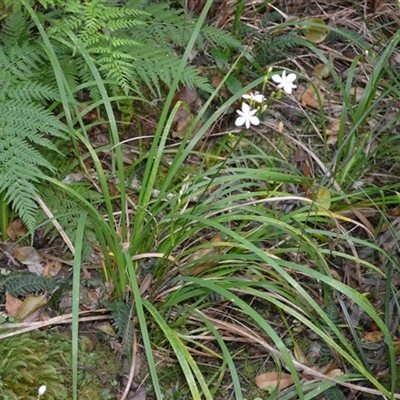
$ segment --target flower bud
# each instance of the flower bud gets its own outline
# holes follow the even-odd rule
[[[39,396],[41,396],[45,393],[47,388],[46,385],[43,385],[39,387],[38,392]]]

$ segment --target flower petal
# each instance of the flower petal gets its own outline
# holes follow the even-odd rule
[[[256,125],[260,123],[259,119],[254,115],[257,113],[257,109],[253,109],[246,103],[242,103],[242,110],[237,110],[239,117],[235,120],[235,124],[236,126],[240,126],[245,125],[246,128],[249,129],[251,124]]]
[[[249,116],[249,121],[251,124],[256,126],[260,124],[260,121],[258,117],[256,116],[251,116],[250,118]]]
[[[45,393],[47,388],[46,385],[43,385],[39,387],[38,391],[38,395],[41,396]]]
[[[261,103],[265,100],[265,96],[261,94],[257,93],[259,94],[255,94],[254,97],[254,101],[258,102],[256,103]]]
[[[242,106],[242,110],[244,114],[248,114],[250,112],[251,108],[247,103],[243,103]]]
[[[293,84],[297,77],[295,73],[291,73],[286,76],[286,72],[284,69],[281,76],[277,75],[274,75],[270,78],[272,78],[274,82],[278,83],[277,88],[279,89],[283,89],[283,91],[289,94],[293,93],[292,92],[292,89],[296,88],[297,86]]]
[[[292,84],[291,82],[286,82],[284,86],[283,85],[283,89],[287,94],[291,94],[292,93],[292,89],[298,88],[297,87],[297,86]]]
[[[271,78],[274,82],[278,83],[281,83],[282,81],[282,77],[280,75],[276,74],[274,76],[273,74]]]
[[[240,126],[244,125],[244,124],[246,121],[246,117],[240,116],[242,117],[238,117],[235,121],[235,125],[239,127]]]

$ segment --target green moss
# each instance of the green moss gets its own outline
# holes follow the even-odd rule
[[[62,400],[71,398],[72,377],[71,360],[71,339],[64,334],[54,333],[34,332],[3,339],[0,344],[0,397],[9,400],[19,399],[30,400],[36,400],[38,388],[42,385],[46,385],[47,389],[42,400]],[[83,400],[104,399],[109,399],[114,397],[102,395],[106,388],[110,389],[121,367],[120,363],[110,349],[104,344],[100,344],[85,337],[80,338],[79,365],[86,368],[78,370],[79,382],[78,380],[79,399]],[[101,383],[98,375],[103,378]],[[97,374],[92,371],[96,370]]]

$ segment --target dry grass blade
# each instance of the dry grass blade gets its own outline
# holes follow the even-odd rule
[[[1,327],[3,329],[17,329],[16,331],[0,334],[0,340],[9,337],[15,336],[23,333],[32,331],[40,329],[49,326],[61,324],[71,324],[73,313],[67,314],[51,318],[47,320],[38,322],[18,323],[2,324]],[[110,320],[112,316],[108,315],[100,315],[96,316],[80,317],[79,322],[97,321],[104,320]],[[78,314],[83,315],[90,313],[103,313],[108,311],[104,309],[92,311],[83,311]]]
[[[235,333],[241,336],[250,342],[259,344],[260,345],[271,354],[278,356],[284,363],[284,359],[281,353],[273,347],[263,338],[246,327],[240,327],[231,323],[212,318],[203,313],[202,314],[218,329]],[[378,395],[382,395],[381,391],[349,383],[324,374],[299,362],[293,358],[292,361],[298,371],[301,371],[309,377],[314,377],[315,381],[323,381],[327,380],[356,391]],[[400,394],[393,394],[393,398],[400,399]]]

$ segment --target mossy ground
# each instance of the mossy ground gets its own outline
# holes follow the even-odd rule
[[[32,332],[27,334],[19,335],[2,340],[0,348],[0,376],[1,382],[0,393],[5,400],[23,399],[28,400],[37,399],[37,390],[42,385],[46,385],[47,390],[42,400],[67,400],[72,398],[71,340],[66,334],[43,332]],[[112,393],[122,367],[120,362],[108,345],[82,335],[80,339],[79,351],[78,394],[79,400],[108,399],[115,399],[116,395]]]

